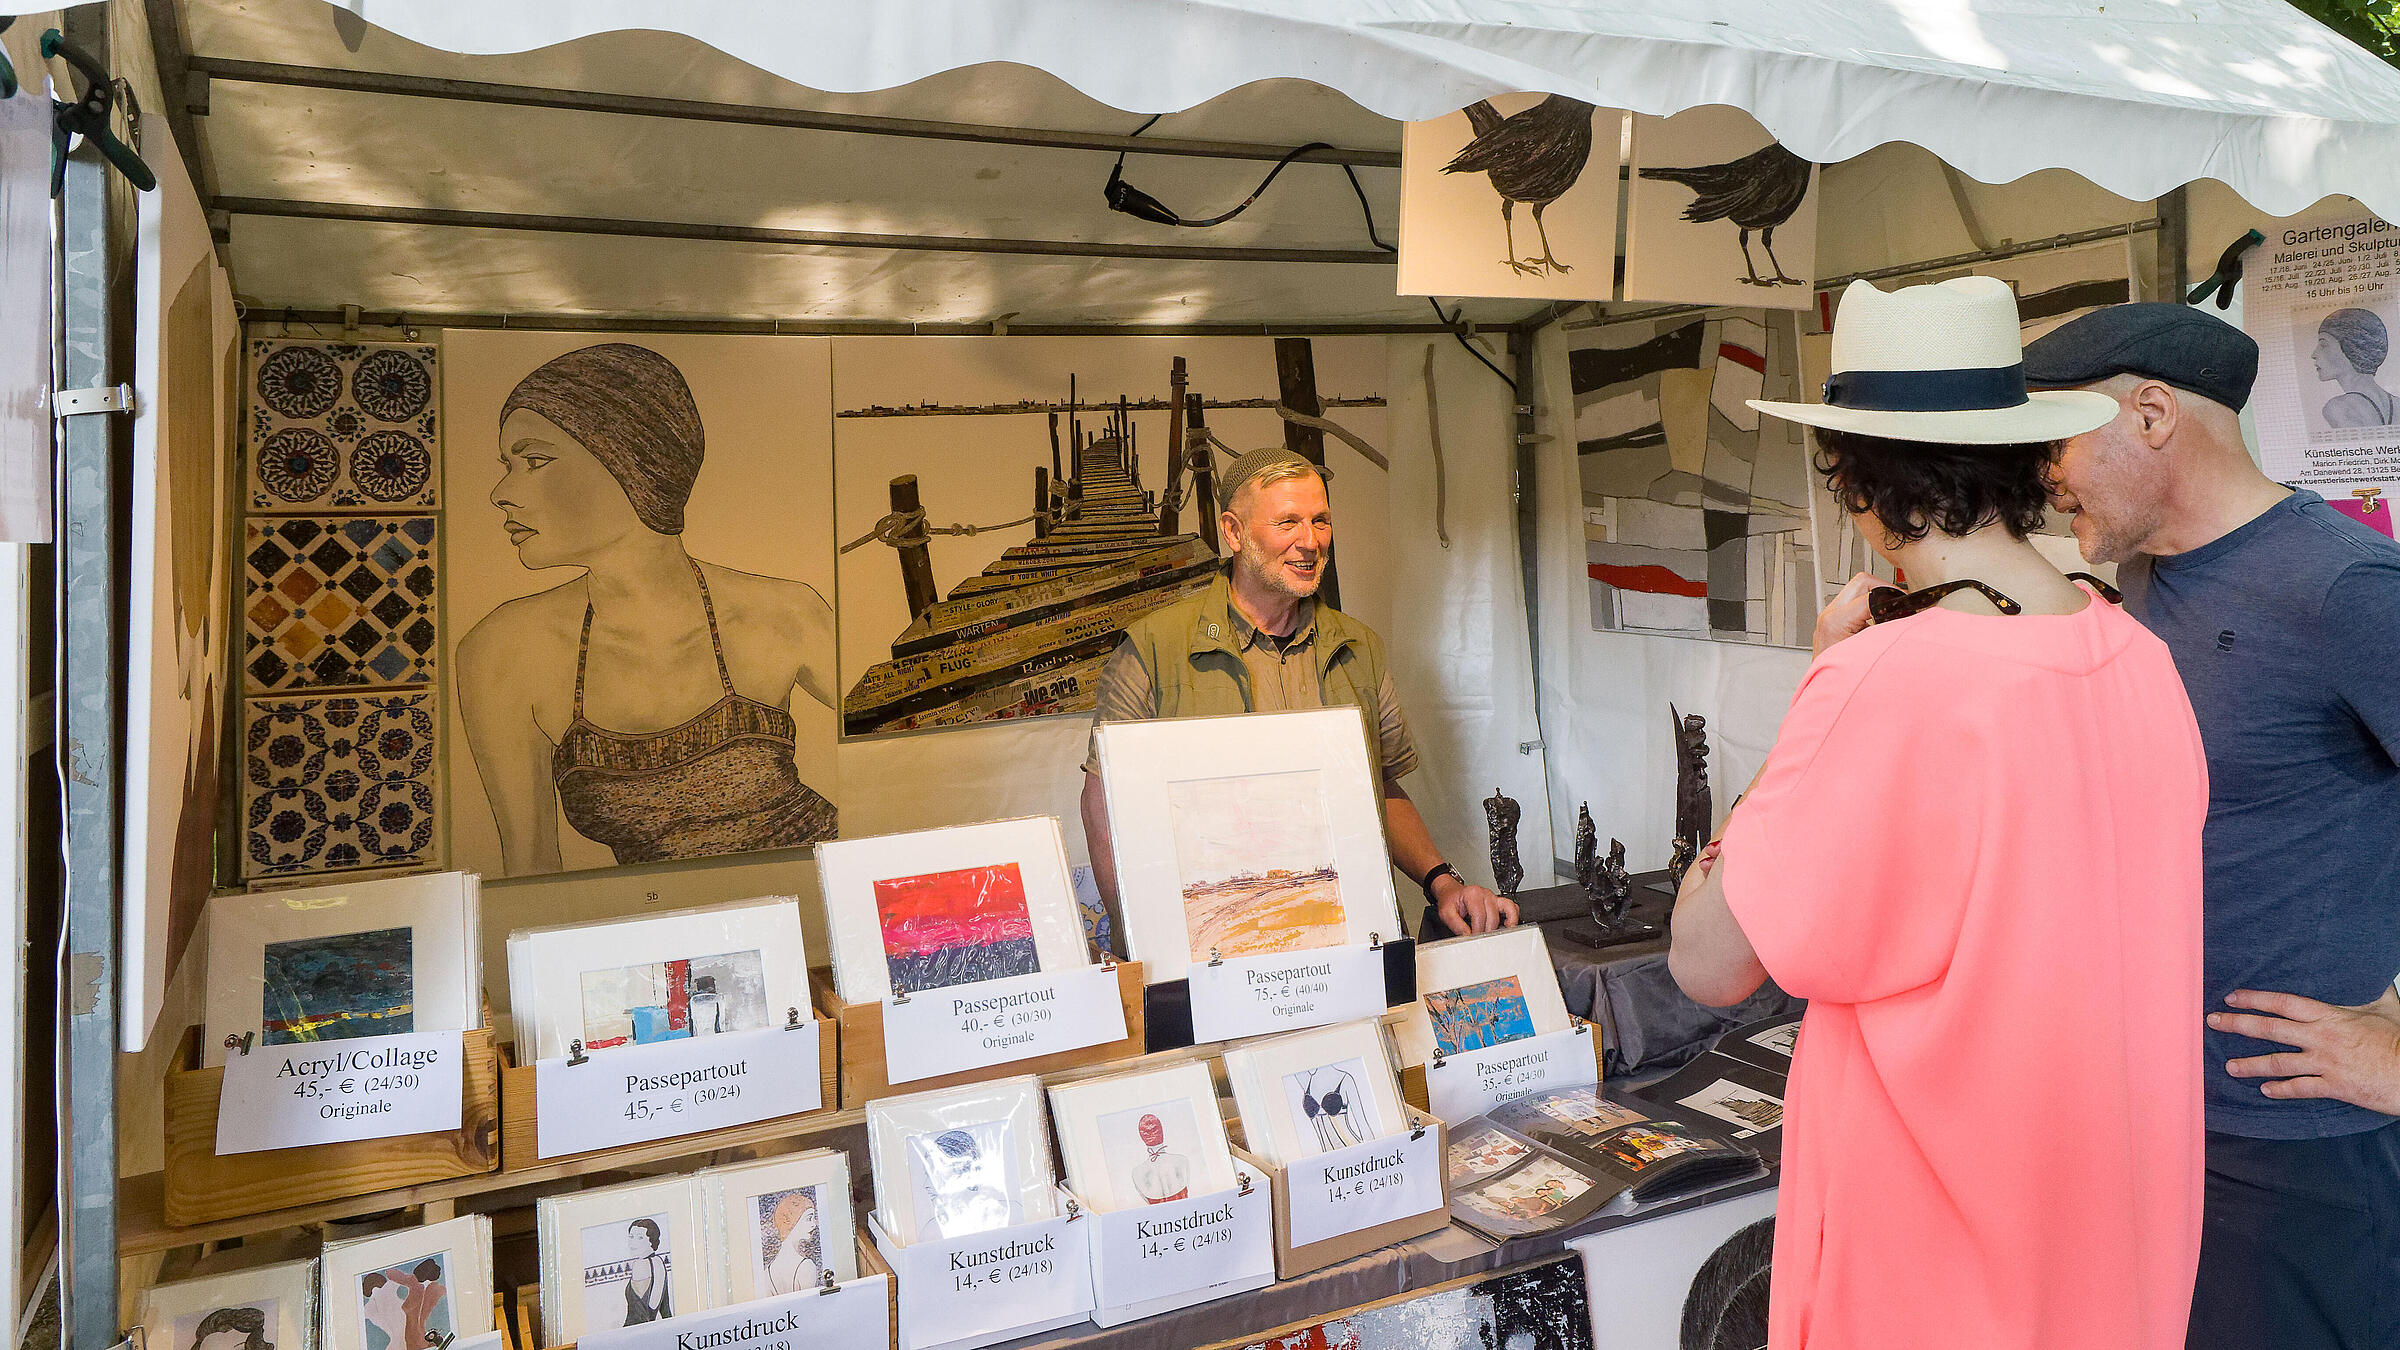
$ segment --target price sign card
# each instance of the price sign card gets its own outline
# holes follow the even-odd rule
[[[1570,1030],[1511,1041],[1446,1057],[1427,1065],[1426,1076],[1430,1112],[1449,1124],[1463,1121],[1538,1090],[1593,1084],[1599,1081],[1593,1033],[1587,1024]]]
[[[887,1081],[899,1084],[992,1064],[1034,1058],[1124,1039],[1127,1033],[1115,968],[1097,967],[1002,978],[916,993],[904,1001],[885,1001],[883,1015]]]
[[[504,1350],[501,1331],[494,1331],[473,1336],[458,1338],[452,1341],[446,1350]]]
[[[823,1104],[818,1029],[811,1021],[794,1027],[702,1036],[607,1049],[574,1064],[564,1057],[536,1061],[536,1156],[549,1158],[741,1125],[819,1109]]]
[[[1296,1162],[1285,1171],[1290,1245],[1295,1248],[1445,1208],[1440,1132],[1429,1128],[1412,1138],[1413,1130],[1320,1154]]]
[[[1272,1197],[1266,1177],[1237,1159],[1235,1166],[1250,1185],[1246,1194],[1238,1187],[1211,1194],[1089,1216],[1089,1239],[1096,1299],[1104,1309],[1139,1304],[1157,1308],[1178,1296],[1247,1280],[1272,1279],[1274,1262]]]
[[[1355,945],[1293,953],[1241,957],[1193,964],[1187,974],[1195,1043],[1203,1043],[1252,1037],[1381,1015],[1386,1010],[1383,953],[1369,946]]]
[[[903,1350],[924,1350],[928,1347],[984,1345],[1084,1320],[1094,1306],[1088,1248],[1080,1227],[1089,1219],[1064,1217],[951,1239],[898,1246],[872,1216],[869,1228],[878,1248],[899,1275],[900,1333]]]
[[[458,1030],[254,1047],[247,1053],[230,1053],[225,1063],[215,1150],[219,1156],[308,1145],[458,1130],[462,1119],[462,1036]]]
[[[590,1330],[579,1344],[589,1350],[804,1350],[884,1350],[890,1339],[888,1277],[877,1273],[852,1280],[825,1291],[812,1290],[625,1327]]]

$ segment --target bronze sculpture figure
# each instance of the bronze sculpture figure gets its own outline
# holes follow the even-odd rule
[[[1490,852],[1495,888],[1500,895],[1513,898],[1524,874],[1517,847],[1516,833],[1521,815],[1521,805],[1496,788],[1494,794],[1483,801],[1489,833]]]
[[[1713,797],[1707,775],[1708,748],[1705,717],[1697,714],[1682,715],[1670,704],[1671,728],[1676,745],[1677,773],[1673,846],[1668,868],[1670,883],[1679,888],[1702,843],[1709,837],[1713,822]]]

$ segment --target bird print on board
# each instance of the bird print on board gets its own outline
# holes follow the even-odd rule
[[[1484,172],[1501,199],[1507,265],[1523,275],[1565,274],[1573,269],[1554,257],[1542,219],[1545,208],[1575,186],[1591,154],[1594,105],[1555,94],[1531,107],[1504,118],[1489,101],[1481,100],[1464,108],[1474,136],[1443,168],[1444,173]],[[1518,258],[1513,243],[1513,208],[1518,203],[1529,205],[1543,251],[1539,258]]]
[[[1691,167],[1646,167],[1639,170],[1642,178],[1681,184],[1696,193],[1694,201],[1682,211],[1682,218],[1695,224],[1728,219],[1736,225],[1748,275],[1743,283],[1765,287],[1808,284],[1801,278],[1786,275],[1773,251],[1773,232],[1792,217],[1807,196],[1814,165],[1772,141],[1759,151],[1725,163]],[[1761,277],[1749,249],[1749,236],[1757,230],[1774,275]]]

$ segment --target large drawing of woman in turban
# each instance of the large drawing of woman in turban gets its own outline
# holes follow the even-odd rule
[[[611,342],[565,353],[523,378],[503,403],[498,431],[503,475],[490,495],[526,568],[582,567],[581,576],[500,605],[468,631],[457,650],[458,691],[467,740],[495,819],[506,876],[555,871],[562,865],[557,820],[611,850],[620,865],[798,846],[835,836],[836,808],[804,779],[831,766],[799,763],[791,704],[795,693],[836,707],[832,608],[809,584],[738,571],[691,557],[683,541],[684,508],[704,462],[704,434],[698,408],[679,370],[646,347]]]
[[[2347,307],[2327,314],[2320,323],[2312,358],[2318,380],[2335,384],[2341,390],[2321,407],[2321,415],[2327,426],[2343,429],[2392,425],[2395,421],[2395,394],[2381,386],[2375,377],[2390,351],[2390,337],[2384,321],[2372,311]]]

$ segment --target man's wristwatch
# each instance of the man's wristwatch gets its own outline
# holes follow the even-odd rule
[[[1465,878],[1452,866],[1446,862],[1437,864],[1428,871],[1419,883],[1429,905],[1439,905],[1434,890],[1434,884],[1437,878],[1446,875],[1459,881],[1462,886],[1467,884]]]

